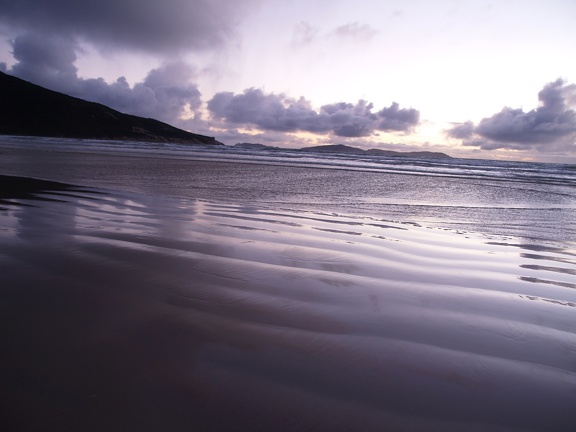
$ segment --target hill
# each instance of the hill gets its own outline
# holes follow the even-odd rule
[[[365,150],[358,148],[341,144],[337,144],[335,145],[326,145],[307,147],[300,149],[300,150],[304,151],[330,153],[364,154],[371,155],[376,155],[392,157],[401,157],[424,158],[452,158],[448,155],[440,152],[421,151],[411,152],[400,152],[388,150],[374,149]]]
[[[306,151],[314,152],[331,153],[336,153],[361,154],[366,152],[359,148],[354,147],[341,144],[334,144],[332,145],[326,145],[314,146],[302,148],[299,150]]]
[[[53,137],[116,140],[126,140],[156,142],[174,142],[190,144],[223,145],[214,138],[185,131],[153,119],[124,114],[101,104],[86,101],[44,88],[7,74],[0,72],[0,134]]]

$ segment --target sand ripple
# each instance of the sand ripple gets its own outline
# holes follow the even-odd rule
[[[7,401],[2,415],[14,430],[49,429],[66,420],[78,430],[157,430],[504,431],[535,430],[574,431],[576,426],[576,303],[574,251],[560,249],[419,226],[317,213],[266,210],[252,207],[121,193],[93,194],[88,189],[59,194],[58,201],[39,201],[28,195],[5,202],[0,213],[1,331],[3,400]]]

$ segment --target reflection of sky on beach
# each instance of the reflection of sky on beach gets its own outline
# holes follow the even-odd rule
[[[492,278],[505,282],[512,278],[567,286],[573,282],[575,263],[569,252],[553,248],[542,248],[537,255],[522,252],[535,246],[515,245],[514,240],[494,241],[484,236],[464,231],[451,231],[398,222],[381,222],[372,218],[358,218],[338,216],[331,214],[266,210],[255,207],[212,203],[200,200],[171,199],[157,196],[141,196],[136,200],[128,194],[95,198],[65,198],[75,204],[57,203],[47,206],[48,212],[25,206],[3,211],[3,235],[13,229],[18,221],[19,236],[23,238],[46,239],[52,235],[60,241],[67,235],[74,234],[92,236],[102,242],[109,235],[134,235],[143,247],[149,239],[184,242],[189,241],[229,245],[228,253],[236,259],[258,260],[262,254],[264,260],[274,262],[274,256],[282,253],[283,248],[300,246],[303,257],[310,251],[329,251],[361,264],[361,273],[388,279],[402,279],[436,283],[445,279],[455,284],[486,286],[491,289]],[[313,262],[314,258],[302,258],[301,262]],[[555,265],[545,265],[544,260],[555,261]]]
[[[62,212],[58,211],[59,203],[54,204],[55,213],[50,211],[52,206],[47,206],[49,210],[47,212],[39,211],[37,206],[42,206],[40,202],[36,203],[32,201],[31,205],[25,205],[18,208],[17,215],[19,223],[18,232],[18,237],[40,242],[44,245],[47,241],[57,243],[64,239],[74,231],[76,224],[75,222],[77,206],[66,206],[67,211]]]
[[[0,226],[0,235],[2,238],[7,240],[13,237],[19,225],[19,221],[18,217],[17,212],[7,206],[1,206],[0,211],[2,222]]]
[[[560,282],[569,282],[570,272],[551,275],[550,268],[529,263],[535,257],[521,255],[515,248],[506,247],[508,243],[496,244],[487,241],[486,237],[471,233],[450,231],[403,224],[375,226],[373,220],[348,218],[325,214],[277,212],[250,207],[181,200],[172,202],[165,198],[148,196],[138,206],[128,201],[109,202],[99,206],[95,212],[83,215],[88,219],[103,217],[105,229],[111,232],[133,233],[140,237],[227,245],[230,258],[252,261],[276,262],[274,256],[290,245],[300,245],[302,257],[299,263],[318,261],[316,251],[329,251],[341,261],[345,256],[348,261],[361,263],[361,273],[386,278],[414,280],[432,283],[447,281],[451,283],[490,288],[495,279],[500,283],[531,277],[536,272],[541,280],[548,280],[553,276]]]
[[[244,410],[264,428],[282,406],[297,422],[329,431],[322,419],[340,415],[370,424],[419,425],[422,431],[462,430],[478,424],[493,424],[503,428],[572,431],[566,426],[575,421],[572,402],[576,389],[576,337],[573,331],[576,291],[560,284],[573,279],[574,255],[563,249],[525,245],[516,238],[492,240],[485,235],[432,228],[422,225],[316,212],[298,212],[126,193],[113,193],[103,196],[62,198],[63,202],[34,202],[34,206],[0,211],[1,232],[10,233],[17,217],[19,231],[13,240],[0,245],[2,271],[10,272],[10,259],[17,255],[29,268],[42,270],[42,291],[73,284],[71,305],[85,304],[78,297],[86,290],[91,305],[106,318],[85,334],[104,334],[128,350],[120,374],[131,368],[142,387],[180,398],[180,404],[202,406],[212,414],[223,406]],[[33,270],[29,274],[12,272],[11,279],[28,287],[39,283]],[[83,346],[102,343],[87,336]],[[154,388],[140,373],[161,384]],[[551,271],[551,267],[566,268],[566,272]]]

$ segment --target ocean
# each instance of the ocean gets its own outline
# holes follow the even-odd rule
[[[0,423],[12,432],[40,430],[109,431],[337,431],[462,432],[575,431],[576,422],[576,168],[572,165],[457,159],[419,159],[309,153],[280,150],[247,150],[162,144],[5,137],[0,139],[0,395]]]
[[[6,174],[15,174],[107,188],[181,198],[214,200],[272,208],[315,211],[341,215],[364,216],[390,221],[417,223],[442,228],[500,236],[514,236],[520,240],[538,244],[552,244],[573,248],[576,241],[576,165],[467,159],[424,159],[343,154],[324,154],[278,150],[250,150],[227,147],[194,147],[178,144],[169,144],[37,138],[4,137],[0,143],[0,149],[9,148],[30,151],[23,156],[3,155],[0,159],[0,171]],[[62,157],[49,158],[56,152]],[[140,163],[134,163],[132,158],[140,158]]]

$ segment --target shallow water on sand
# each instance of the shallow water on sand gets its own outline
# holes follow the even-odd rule
[[[576,330],[576,252],[568,247],[550,246],[517,237],[449,230],[385,218],[341,214],[136,193],[36,185],[37,189],[0,202],[0,327],[2,400],[1,415],[13,430],[43,430],[69,425],[69,430],[184,430],[467,431],[572,431],[576,425]]]
[[[77,184],[166,196],[208,200],[277,209],[316,211],[341,215],[367,216],[394,222],[409,222],[461,231],[491,234],[497,236],[514,236],[538,245],[576,246],[576,169],[570,165],[454,159],[432,160],[281,152],[243,151],[226,148],[194,148],[178,145],[4,137],[0,141],[0,173],[56,180]]]

